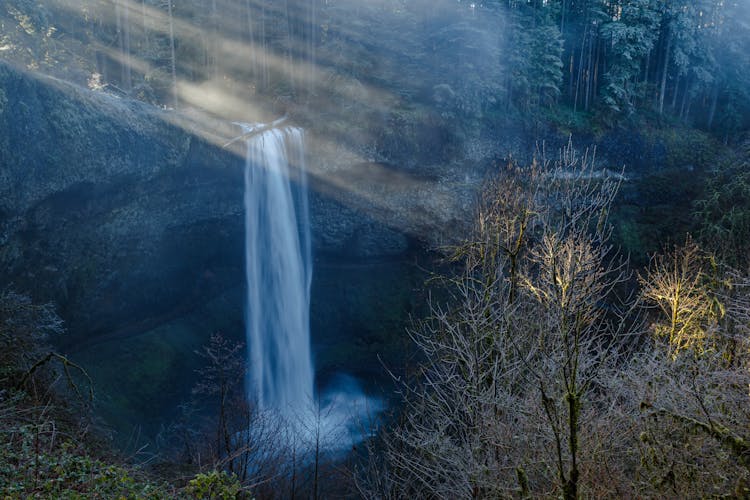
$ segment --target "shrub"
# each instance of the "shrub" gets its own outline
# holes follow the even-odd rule
[[[189,483],[184,492],[192,498],[203,500],[232,500],[240,497],[242,491],[242,487],[237,477],[233,474],[229,475],[226,471],[213,471],[203,474],[198,474]]]

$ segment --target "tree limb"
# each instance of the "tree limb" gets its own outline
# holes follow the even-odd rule
[[[93,401],[93,383],[86,370],[77,364],[70,361],[67,357],[52,351],[32,365],[22,378],[17,387],[22,388],[38,369],[53,359],[57,359],[62,363],[68,384],[72,387],[78,396],[82,399],[84,399],[78,387],[73,380],[69,367],[73,367],[83,375],[87,380],[89,387],[88,396],[89,402]]]

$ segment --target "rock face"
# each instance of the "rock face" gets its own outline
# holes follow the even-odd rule
[[[220,272],[237,272],[223,267],[241,265],[242,197],[242,159],[213,146],[171,123],[162,114],[144,105],[103,94],[95,94],[49,78],[32,76],[0,65],[0,204],[0,261],[4,269],[2,282],[30,292],[38,299],[56,301],[72,332],[94,333],[104,329],[111,330],[119,321],[181,307],[210,288],[211,282]]]
[[[228,151],[216,137],[198,130],[194,119],[101,92],[91,92],[48,77],[34,75],[0,64],[0,264],[3,270],[0,286],[10,286],[56,303],[71,332],[71,340],[141,331],[193,309],[195,305],[243,282],[243,166],[242,147]],[[309,133],[311,208],[315,251],[319,258],[375,259],[402,256],[416,240],[439,242],[442,238],[437,229],[460,225],[462,215],[469,212],[480,177],[449,168],[439,171],[404,172],[316,137]]]

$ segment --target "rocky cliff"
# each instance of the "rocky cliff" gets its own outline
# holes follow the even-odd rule
[[[168,316],[181,314],[210,297],[243,282],[243,164],[241,140],[228,149],[221,146],[237,130],[226,124],[210,123],[195,113],[163,110],[107,93],[90,91],[55,79],[0,65],[0,263],[3,269],[0,285],[31,292],[38,299],[56,302],[74,337],[121,334],[146,329]],[[400,168],[346,148],[311,129],[308,133],[312,218],[315,250],[320,259],[375,259],[403,255],[414,241],[440,242],[445,227],[456,229],[468,213],[482,176],[480,170],[449,167]]]

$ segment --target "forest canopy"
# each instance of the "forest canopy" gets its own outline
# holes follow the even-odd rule
[[[340,92],[352,98],[366,98],[356,89],[359,85],[391,92],[408,100],[433,99],[444,112],[459,116],[491,116],[493,111],[526,113],[555,108],[601,114],[611,124],[637,116],[663,116],[713,132],[725,139],[747,128],[750,108],[750,39],[747,35],[750,11],[740,0],[504,0],[478,2],[405,0],[287,0],[278,3],[255,0],[54,0],[41,5],[30,0],[19,0],[0,7],[4,31],[1,42],[3,57],[99,88],[106,87],[158,104],[207,106],[221,94],[245,100],[264,95],[287,103],[323,104],[322,95]]]

